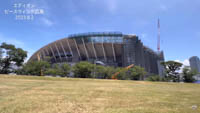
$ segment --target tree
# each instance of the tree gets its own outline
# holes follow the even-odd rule
[[[129,69],[128,73],[130,74],[128,76],[130,80],[144,80],[144,75],[146,75],[147,71],[146,73],[145,69],[139,66],[135,66],[133,67],[130,69]]]
[[[183,69],[183,81],[185,82],[189,82],[190,83],[195,82],[195,79],[193,77],[199,73],[195,70],[191,70],[189,67],[185,66]]]
[[[11,65],[22,66],[22,65],[24,61],[27,56],[27,52],[20,48],[16,48],[14,45],[10,44],[2,43],[0,46],[0,74],[7,74],[11,72],[13,72],[13,70],[11,66]]]
[[[81,63],[77,63],[77,64],[73,66],[74,77],[85,78],[92,78],[92,73],[94,69],[94,64],[92,64],[88,62],[79,62]]]
[[[23,68],[19,70],[18,69],[17,74],[28,75],[34,75],[43,76],[44,74],[47,70],[48,69],[50,68],[50,64],[48,62],[44,61],[32,61],[27,63],[22,67]]]
[[[168,62],[164,62],[160,63],[164,66],[166,73],[166,75],[165,76],[168,81],[172,81],[171,80],[174,82],[179,82],[180,80],[180,75],[178,71],[179,71],[183,64],[178,62],[172,61],[166,61]]]

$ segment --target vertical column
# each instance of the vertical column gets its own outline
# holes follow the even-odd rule
[[[92,39],[92,43],[93,51],[96,59],[97,61],[97,54],[95,49],[93,40]]]
[[[40,54],[38,52],[37,57],[38,61],[40,61],[41,57],[40,59]]]
[[[62,60],[62,59],[58,48],[56,44],[56,43],[55,41],[55,46],[60,59],[61,62]]]
[[[67,61],[67,57],[66,52],[63,46],[62,42],[60,42],[60,44],[64,53],[66,59]]]
[[[55,60],[55,62],[57,62],[54,52],[51,46],[50,47],[51,51]]]
[[[116,56],[114,46],[113,40],[112,42],[112,49],[113,53],[114,61],[116,61]],[[113,38],[113,37],[112,36],[112,38]]]
[[[45,60],[46,55],[44,51],[45,50],[41,50],[42,56],[43,56],[43,60]]]
[[[79,52],[78,46],[75,39],[73,39],[75,43],[76,48],[80,59],[81,59],[80,50]]]
[[[104,47],[104,41],[102,36],[102,45],[103,53],[105,61],[107,61],[106,55]]]
[[[44,49],[47,53],[50,57],[49,51],[48,50],[44,48]]]
[[[81,39],[83,43],[86,55],[88,60],[89,60],[89,57],[87,49],[83,38],[81,38]]]
[[[50,57],[49,49],[47,47],[44,48],[44,52],[47,53],[46,56],[49,56]],[[51,59],[48,59],[48,60],[51,60]],[[46,52],[45,51],[46,51]]]
[[[72,58],[73,57],[73,53],[69,42],[68,39],[66,39],[68,46],[69,49],[71,54],[72,54]]]

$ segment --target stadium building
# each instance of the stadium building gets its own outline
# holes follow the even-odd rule
[[[61,63],[66,62],[70,64],[74,64],[81,61],[88,61],[92,63],[98,63],[103,65],[116,66],[125,67],[130,65],[133,64],[143,67],[149,73],[163,75],[163,68],[160,64],[160,62],[164,61],[164,55],[162,51],[160,52],[156,52],[149,48],[143,45],[143,44],[139,38],[135,35],[127,35],[123,34],[120,32],[96,32],[94,33],[90,33],[78,34],[70,35],[66,38],[61,39],[51,43],[43,47],[33,54],[29,60],[29,61],[46,60],[46,58],[49,58],[50,63],[54,64],[55,63]]]

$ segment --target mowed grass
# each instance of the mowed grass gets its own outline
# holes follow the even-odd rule
[[[46,77],[17,76],[0,75],[0,113],[200,113],[200,84],[167,83],[155,82],[137,81],[129,81],[109,80],[87,79],[66,78]]]

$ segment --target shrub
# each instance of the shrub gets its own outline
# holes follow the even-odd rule
[[[44,61],[31,61],[33,62],[29,62],[24,65],[23,66],[21,69],[17,70],[17,74],[28,75],[35,75],[42,76],[46,70],[50,67],[50,64],[48,62]]]
[[[117,72],[121,72],[115,77],[119,80],[126,80],[127,79],[126,75],[127,77],[126,72],[123,68],[118,67],[118,68],[115,69],[115,73]]]
[[[107,79],[111,79],[113,74],[117,71],[116,70],[114,67],[107,66],[109,67],[105,67],[105,74],[104,78]]]
[[[62,64],[60,65],[56,64],[51,67],[53,68],[49,68],[45,73],[47,75],[60,76],[65,77],[66,75],[67,77],[70,71],[70,66],[67,64]]]
[[[77,63],[77,64],[73,66],[74,77],[87,78],[92,78],[92,73],[94,69],[94,64],[92,64],[88,62],[79,62],[81,63]]]
[[[163,81],[163,79],[158,75],[152,75],[148,77],[147,80],[148,81]]]
[[[128,74],[129,72],[128,76],[130,80],[143,80],[144,79],[144,75],[146,75],[147,71],[146,73],[145,69],[139,66],[134,66],[133,68],[129,69]]]
[[[94,65],[93,76],[91,77],[96,78],[105,79],[106,77],[106,67],[99,65]]]

